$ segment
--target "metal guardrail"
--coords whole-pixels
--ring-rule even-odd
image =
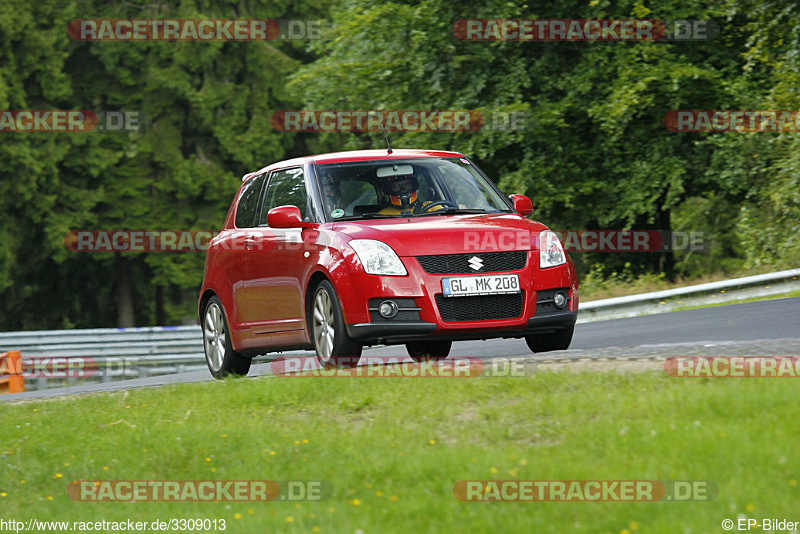
[[[31,391],[91,382],[108,382],[116,380],[187,372],[206,369],[200,326],[189,326],[7,332],[0,332],[0,352],[15,350],[21,351],[26,388]],[[650,293],[581,303],[579,322],[593,321],[668,311],[676,307],[715,302],[719,303],[744,298],[800,290],[800,269],[790,270]],[[309,355],[304,351],[292,351],[283,354]]]
[[[743,299],[786,293],[800,290],[800,268],[765,274],[757,275],[654,292],[580,303],[579,308],[580,312],[578,322],[588,322],[664,312],[684,307],[728,302]]]
[[[28,389],[44,389],[75,384],[79,382],[101,382],[206,369],[200,326],[178,326],[174,327],[157,327],[8,332],[0,334],[0,350],[18,350],[22,352],[23,373]]]

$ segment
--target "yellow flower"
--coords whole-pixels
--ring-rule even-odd
[[[20,484],[24,484],[27,482],[24,480],[20,480],[19,482]]]
[[[274,456],[275,455],[277,454],[276,451],[270,451],[270,455]]]
[[[56,479],[61,478],[64,476],[60,473],[56,473],[58,474],[55,474],[52,478]]]
[[[746,506],[746,511],[749,512],[753,512],[756,508],[754,504],[750,503],[749,502]]]
[[[498,471],[496,467],[491,467],[490,470],[491,473],[496,474]]]
[[[33,409],[33,412],[37,412],[40,410],[36,409]]]
[[[309,442],[309,440],[305,439],[303,441],[304,444],[308,444]]]
[[[238,520],[242,518],[242,517],[241,513],[235,513],[233,518]]]
[[[46,498],[48,499],[46,500],[53,500],[53,497],[48,495]]]
[[[391,500],[395,502],[398,501],[398,497],[396,495],[392,495],[390,498]]]
[[[335,510],[335,508],[333,507],[328,507],[327,510],[329,513],[333,513]]]
[[[634,521],[630,521],[629,526],[632,531],[636,531],[639,529],[639,525],[638,522]]]
[[[517,468],[516,470],[515,468],[508,471],[508,474],[513,477],[517,475]]]
[[[528,465],[528,463],[526,459],[521,459],[519,462],[520,465],[524,466]]]
[[[436,441],[432,439],[428,441],[430,445],[435,445],[436,443]]]
[[[376,491],[375,494],[378,497],[380,497],[384,494],[380,491]]]
[[[299,440],[295,440],[295,444],[300,444],[300,441]]]
[[[207,462],[211,462],[211,458],[210,457],[206,457],[205,460]]]
[[[361,503],[362,502],[358,499],[353,499],[352,504],[355,506],[359,506]]]
[[[318,526],[314,526],[312,529],[313,532],[320,532],[320,527]]]
[[[212,467],[211,469],[210,467],[210,472],[216,472],[217,470],[216,468]]]
[[[792,478],[789,482],[789,485],[793,487],[795,487],[797,484],[797,480],[793,479]]]
[[[227,434],[221,434],[223,435],[220,437],[225,438],[227,437]]]
[[[254,509],[251,508],[247,510],[248,514],[253,515],[255,513]]]
[[[620,532],[620,534],[630,534],[630,531],[627,529],[622,529]]]
[[[285,521],[290,523],[295,521],[294,520],[293,516],[287,516]]]
[[[7,493],[5,492],[0,492],[0,497],[6,497],[7,495]]]
[[[108,466],[104,466],[101,468],[105,471],[107,471],[109,469]]]

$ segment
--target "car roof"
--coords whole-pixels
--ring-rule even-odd
[[[376,161],[398,159],[419,158],[464,157],[461,153],[449,151],[414,149],[393,149],[390,155],[386,149],[366,150],[330,153],[296,158],[274,163],[257,171],[249,173],[243,176],[242,180],[245,181],[252,177],[262,173],[284,168],[312,163],[317,164],[324,164],[376,160]]]

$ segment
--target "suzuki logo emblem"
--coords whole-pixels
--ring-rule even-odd
[[[476,271],[480,270],[483,266],[483,262],[479,257],[475,256],[472,256],[468,261],[469,266],[474,270]]]

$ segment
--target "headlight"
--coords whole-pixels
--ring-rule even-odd
[[[367,239],[354,239],[348,243],[355,251],[366,273],[371,274],[382,275],[405,276],[407,272],[401,260],[390,246],[380,241]]]
[[[540,268],[545,268],[557,266],[566,263],[566,255],[561,243],[556,235],[553,231],[547,230],[539,233],[539,246]]]

